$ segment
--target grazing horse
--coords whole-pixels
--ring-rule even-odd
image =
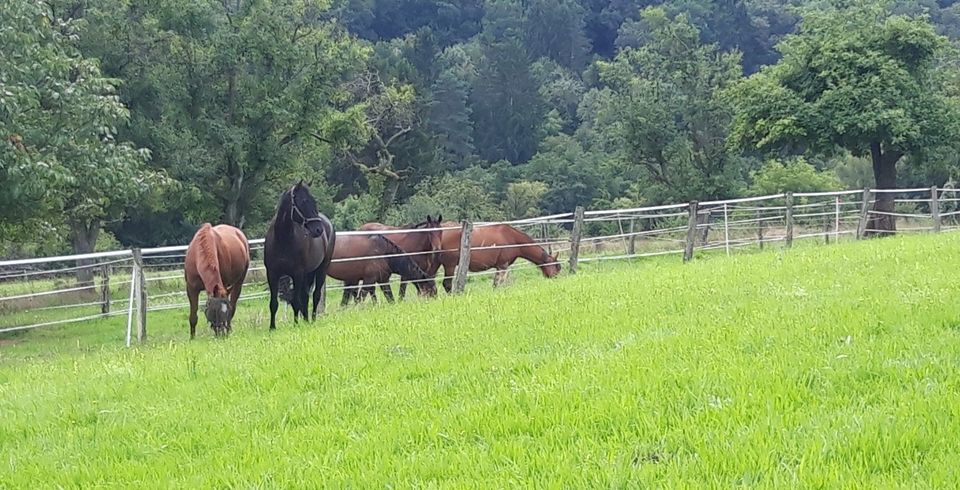
[[[241,230],[228,225],[212,226],[205,222],[195,234],[187,249],[184,269],[187,294],[190,308],[189,319],[191,340],[195,337],[199,294],[202,290],[207,292],[205,315],[217,337],[228,335],[232,328],[231,323],[250,263],[250,252],[248,240]]]
[[[276,213],[267,230],[264,247],[264,261],[270,293],[270,330],[276,329],[276,313],[279,305],[278,298],[279,283],[282,276],[290,276],[293,284],[292,304],[295,323],[299,315],[307,321],[309,306],[308,295],[315,282],[316,287],[313,293],[313,319],[316,318],[318,305],[326,278],[326,273],[333,255],[336,239],[334,227],[327,217],[319,213],[308,186],[302,181],[281,194]]]
[[[562,268],[555,257],[550,255],[544,248],[540,246],[527,234],[508,225],[500,224],[487,226],[478,226],[473,230],[470,242],[471,247],[469,272],[479,272],[494,268],[498,270],[493,279],[494,288],[504,281],[507,270],[518,258],[523,258],[539,266],[544,276],[550,278],[557,276]],[[443,230],[442,235],[442,251],[440,255],[440,264],[444,269],[443,287],[449,293],[452,287],[452,278],[459,260],[459,252],[462,230],[458,228],[453,230]],[[455,222],[444,222],[443,227],[459,227]],[[504,248],[487,248],[496,246]]]
[[[342,235],[337,241],[333,256],[337,261],[333,262],[327,271],[329,276],[344,282],[344,290],[341,305],[346,306],[352,297],[357,303],[370,294],[375,301],[375,288],[379,284],[384,295],[390,303],[394,300],[389,284],[390,276],[395,273],[400,275],[402,281],[412,281],[421,296],[436,296],[436,283],[410,257],[402,255],[404,251],[382,235]],[[362,295],[359,286],[362,281]],[[362,257],[375,257],[367,259]]]
[[[439,253],[442,249],[442,232],[439,228],[443,217],[439,215],[434,219],[428,214],[425,221],[417,224],[395,227],[378,223],[369,223],[362,225],[359,229],[363,231],[410,230],[425,230],[402,233],[383,233],[384,237],[393,242],[406,253],[416,253],[412,258],[423,271],[432,271],[429,276],[434,278],[439,262]],[[402,300],[405,296],[407,282],[401,282],[399,296]]]

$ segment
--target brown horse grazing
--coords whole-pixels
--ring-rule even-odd
[[[326,272],[330,277],[343,281],[345,286],[341,306],[347,305],[352,297],[357,303],[369,294],[375,300],[375,288],[379,283],[386,299],[392,303],[394,299],[389,284],[390,276],[395,273],[400,275],[402,281],[413,281],[421,296],[436,296],[436,284],[410,257],[401,255],[404,251],[382,235],[341,235],[337,240],[333,255],[334,260]],[[377,258],[343,261],[343,259],[356,259],[361,257],[377,257]],[[361,295],[360,286],[363,282]],[[395,254],[396,256],[382,257]]]
[[[508,225],[500,224],[487,226],[478,226],[473,230],[470,241],[471,247],[469,272],[479,272],[494,268],[498,270],[493,279],[494,288],[502,283],[509,267],[519,258],[523,258],[539,266],[544,276],[550,278],[557,276],[561,269],[556,257],[552,256],[529,236],[521,231]],[[452,277],[458,264],[461,235],[461,228],[453,230],[443,230],[442,235],[442,246],[443,250],[440,254],[440,264],[444,269],[443,287],[449,293],[452,287]],[[443,222],[442,227],[459,227],[456,222]],[[505,248],[486,248],[496,246]]]
[[[439,253],[442,249],[442,230],[438,230],[443,216],[439,215],[434,219],[428,214],[425,221],[417,224],[395,227],[378,223],[367,223],[358,228],[363,231],[410,230],[421,229],[425,231],[401,233],[384,233],[383,236],[394,243],[407,253],[418,253],[410,256],[423,271],[434,271],[428,275],[434,277],[439,264]],[[399,295],[402,300],[405,296],[407,282],[401,282]]]
[[[226,336],[232,329],[231,323],[249,266],[250,260],[249,244],[243,232],[236,228],[228,225],[212,226],[206,222],[198,230],[187,249],[185,263],[186,290],[190,307],[189,319],[191,340],[195,337],[196,330],[199,293],[206,290],[207,296],[205,315],[216,336]]]

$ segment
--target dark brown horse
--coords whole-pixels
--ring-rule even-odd
[[[293,289],[292,305],[296,323],[298,316],[308,320],[308,297],[311,287],[317,285],[313,293],[313,319],[316,318],[318,306],[335,245],[336,235],[333,225],[326,216],[319,213],[308,186],[301,182],[282,194],[277,207],[276,215],[270,224],[265,238],[264,259],[270,293],[270,329],[276,329],[275,319],[278,306],[278,286],[281,277],[288,276],[292,279]]]
[[[383,236],[394,243],[407,253],[415,253],[411,257],[423,271],[434,271],[429,276],[433,278],[439,264],[439,253],[442,249],[442,232],[439,228],[443,217],[439,215],[434,219],[428,214],[425,221],[417,224],[395,227],[378,223],[368,223],[361,226],[360,231],[413,230],[424,230],[422,231],[410,231],[402,233],[384,233]],[[402,300],[405,296],[407,282],[401,282],[399,295]]]
[[[187,249],[185,263],[185,272],[186,290],[190,307],[189,319],[191,340],[195,337],[196,330],[199,293],[206,290],[207,296],[205,315],[217,337],[228,335],[232,328],[231,322],[236,311],[236,307],[250,263],[250,251],[247,239],[240,229],[227,225],[212,226],[205,222],[195,234]]]
[[[540,246],[527,234],[508,225],[499,224],[487,226],[479,225],[473,230],[470,241],[471,247],[469,272],[479,272],[495,268],[499,271],[494,275],[493,283],[495,287],[502,283],[509,267],[519,258],[525,259],[539,266],[544,276],[550,278],[557,276],[562,268],[555,257],[550,255],[544,248]],[[459,260],[459,251],[462,231],[456,222],[443,222],[442,228],[459,227],[453,230],[443,230],[442,235],[442,251],[440,255],[440,264],[444,269],[443,287],[450,293],[452,286],[452,278]]]
[[[369,295],[375,300],[375,288],[379,284],[386,298],[391,303],[394,299],[389,284],[391,274],[399,274],[402,281],[412,281],[421,296],[436,296],[435,282],[410,257],[402,255],[404,251],[382,235],[342,235],[338,238],[333,255],[334,261],[326,272],[329,276],[344,282],[344,290],[341,305],[346,306],[351,298],[358,302]]]

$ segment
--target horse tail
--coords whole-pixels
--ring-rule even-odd
[[[428,279],[427,275],[409,256],[401,255],[407,253],[399,247],[393,242],[382,235],[375,235],[371,238],[378,242],[383,255],[391,254],[386,259],[391,272],[399,274],[404,279],[410,279],[421,280]]]
[[[226,295],[226,289],[222,282],[217,245],[216,234],[210,223],[204,223],[195,235],[194,240],[198,248],[197,262],[197,269],[203,283],[206,291],[216,297],[222,297]]]

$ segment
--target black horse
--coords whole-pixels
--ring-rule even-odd
[[[264,261],[270,293],[270,329],[276,329],[275,319],[278,306],[278,289],[281,276],[290,276],[294,288],[292,302],[295,323],[299,315],[307,321],[310,287],[317,286],[313,292],[313,319],[316,318],[318,305],[327,275],[327,270],[332,259],[336,238],[334,227],[327,217],[319,213],[308,186],[301,181],[281,195],[276,214],[267,231],[264,247]]]

